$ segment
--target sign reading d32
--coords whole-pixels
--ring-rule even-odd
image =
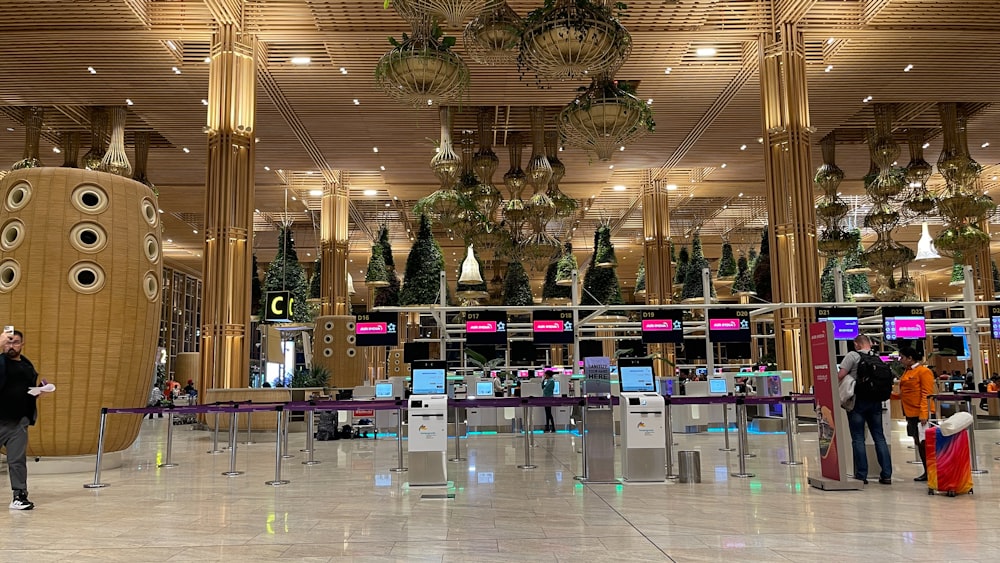
[[[291,320],[292,316],[292,308],[294,300],[289,291],[272,291],[266,293],[265,300],[266,305],[265,320],[269,322],[287,322]]]

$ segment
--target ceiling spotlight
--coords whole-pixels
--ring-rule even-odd
[[[613,186],[613,188],[614,191],[624,191],[627,189],[626,186],[622,185],[617,185]]]
[[[307,65],[311,63],[311,58],[306,56],[297,56],[290,59],[291,64],[298,65]]]
[[[8,127],[5,129],[9,132],[13,132],[16,130],[12,127]]]
[[[174,66],[173,68],[172,66],[172,71],[176,74],[181,74],[181,70],[178,67]]]
[[[86,68],[88,70],[90,74],[95,74],[97,73],[94,67],[90,66]]]
[[[827,44],[833,44],[835,40],[834,37],[829,37],[827,41]]]
[[[209,105],[209,103],[207,99],[201,99],[202,105],[207,106]]]
[[[863,103],[867,103],[871,101],[874,98],[870,95],[863,99]]]
[[[176,51],[178,49],[177,48],[174,42],[170,40],[167,40],[166,43],[167,46],[172,50]]]
[[[620,151],[624,151],[625,149],[624,145],[621,145],[619,149]]]
[[[612,170],[614,169],[614,165],[612,164],[611,166],[610,164],[608,168]]]
[[[742,144],[740,147],[741,152],[742,151],[745,151],[747,149],[747,145],[746,144]]]
[[[763,137],[758,137],[757,141],[759,144],[763,144],[764,140]]]
[[[58,147],[53,147],[53,152],[58,154],[61,153],[61,149]]]
[[[385,171],[386,169],[384,165],[381,165],[380,168],[381,171]]]
[[[434,105],[433,104],[433,99],[428,99],[427,101],[427,105],[430,106]]]
[[[271,170],[269,166],[264,166],[265,171],[269,171]]]
[[[722,163],[720,167],[723,169],[727,168],[727,163]]]
[[[209,57],[205,57],[203,60],[204,63],[211,63],[211,58]]]
[[[172,239],[167,239],[166,242],[171,243],[173,242]]]
[[[738,197],[743,197],[744,195],[743,191],[742,193],[741,191],[738,195]]]
[[[832,64],[826,67],[824,72],[829,72],[834,68]]]
[[[187,147],[183,147],[182,150],[185,154],[190,153],[190,151]]]
[[[927,149],[930,145],[930,143],[929,142],[925,142],[922,146],[922,148]]]
[[[127,106],[131,106],[133,105],[133,101],[132,100],[127,98],[125,101]]]
[[[373,189],[367,189],[362,192],[366,196],[373,196],[377,195],[377,190]]]
[[[289,198],[293,201],[297,201],[297,198],[294,196],[292,196]]]
[[[378,153],[379,151],[378,147],[373,147],[373,151],[374,153]]]
[[[667,67],[665,70],[665,74],[671,74],[672,70],[672,67]]]
[[[648,105],[652,105],[654,100],[652,99],[654,98],[648,98],[646,104]]]
[[[700,47],[696,49],[696,55],[699,57],[711,57],[717,55],[717,50],[713,47]]]
[[[986,148],[990,146],[990,143],[988,142],[984,142],[983,144],[982,142],[981,148]]]
[[[908,72],[914,68],[912,64],[908,64],[903,70],[904,72]]]
[[[340,70],[341,73],[345,75],[349,73],[345,67],[341,67]]]
[[[198,234],[198,230],[194,229],[196,230],[193,230],[193,234]]]
[[[323,191],[320,189],[313,189],[309,191],[309,195],[313,197],[319,197],[323,195]]]
[[[353,99],[354,106],[355,105],[360,105],[360,101],[357,99]]]
[[[667,183],[666,188],[668,191],[674,191],[678,189],[678,186],[675,184],[668,184]]]

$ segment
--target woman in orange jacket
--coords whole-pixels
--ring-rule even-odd
[[[934,393],[934,376],[930,369],[921,363],[924,355],[921,351],[911,348],[900,349],[900,362],[906,368],[899,380],[899,393],[892,396],[901,400],[903,410],[907,423],[907,434],[912,437],[925,471],[913,480],[922,481],[927,481],[925,442],[918,429],[918,425],[927,423],[929,410],[928,396]]]

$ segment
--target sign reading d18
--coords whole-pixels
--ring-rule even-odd
[[[265,320],[269,322],[287,322],[291,320],[292,316],[292,309],[294,300],[291,296],[291,293],[287,291],[272,291],[266,293],[265,300],[266,305]]]
[[[643,343],[673,343],[678,344],[683,342],[683,310],[670,309],[672,310],[653,310],[641,312],[641,334]]]

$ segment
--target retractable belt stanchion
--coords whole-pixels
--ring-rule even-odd
[[[986,469],[980,469],[978,466],[975,432],[976,420],[977,419],[972,397],[966,397],[965,401],[968,408],[968,412],[973,416],[973,422],[969,428],[969,438],[971,461],[971,473],[976,475],[987,474],[990,472]]]
[[[522,413],[524,436],[524,464],[516,466],[521,469],[533,469],[538,466],[531,464],[530,449],[531,451],[530,438],[530,427],[528,418],[530,415],[530,408],[527,406],[522,406]]]
[[[408,468],[403,466],[402,432],[402,409],[399,405],[397,409],[397,430],[396,434],[397,450],[397,467],[389,469],[392,472],[403,472],[408,471]],[[401,406],[401,402],[397,402]]]
[[[206,453],[212,454],[216,454],[224,452],[219,448],[218,444],[219,422],[219,412],[215,412],[215,421],[213,433],[213,442],[212,449]]]
[[[100,482],[105,438],[107,412],[108,408],[102,408],[101,412],[99,434],[98,448],[96,456],[96,464],[95,468],[94,481],[83,485],[84,488],[90,489],[107,487],[109,484]]]
[[[745,453],[746,447],[744,434],[746,425],[745,416],[746,410],[743,398],[737,398],[736,403],[737,430],[738,432],[738,457],[739,471],[736,473],[731,473],[731,476],[739,478],[751,478],[756,475],[747,472],[745,458],[747,457]]]
[[[247,440],[244,445],[250,445],[254,444],[252,437],[252,412],[246,412],[247,428]]]
[[[277,421],[276,426],[275,465],[275,476],[273,480],[267,481],[264,483],[272,486],[278,486],[287,484],[290,482],[281,478],[281,470],[283,444],[282,434],[287,428],[283,423],[285,420],[283,406],[279,405],[276,408]]]
[[[459,410],[457,406],[453,408],[453,410],[455,433],[455,451],[454,456],[447,461],[456,462],[466,461],[466,458],[461,456],[460,443],[460,437],[459,433],[460,431]]]
[[[671,400],[670,396],[665,396],[665,439],[666,479],[671,480],[675,480],[680,477],[673,473],[672,451],[673,443],[672,429],[671,410]]]
[[[230,457],[230,466],[228,471],[222,473],[222,475],[231,477],[241,475],[244,473],[236,470],[237,439],[238,427],[238,414],[235,409],[231,414],[229,443]]]
[[[581,427],[580,431],[581,443],[581,449],[582,459],[581,463],[582,467],[582,471],[581,475],[574,476],[574,480],[586,481],[588,478],[588,470],[586,438],[587,420],[587,402],[584,396],[581,406]]]
[[[723,409],[724,441],[724,447],[719,449],[719,451],[729,452],[735,450],[730,446],[729,428],[728,405],[727,403],[723,403]]]
[[[277,436],[282,442],[282,459],[289,459],[295,456],[289,453],[288,442],[289,427],[291,415],[291,411],[289,411],[284,414],[284,422],[281,433]]]
[[[167,423],[168,425],[166,442],[166,450],[164,462],[157,466],[161,468],[165,468],[176,467],[178,464],[172,462],[172,443],[174,420],[174,412],[168,412]]]
[[[780,463],[791,466],[803,464],[798,459],[796,451],[794,433],[795,435],[796,418],[793,412],[792,404],[790,396],[783,399],[784,403],[786,430],[788,459]]]
[[[749,419],[748,411],[745,402],[743,402],[742,414],[737,413],[738,421],[738,434],[740,442],[740,454],[744,457],[753,458],[757,455],[749,451],[748,435]]]
[[[308,453],[308,459],[301,463],[305,465],[314,465],[322,463],[314,459],[314,454],[315,450],[314,443],[314,410],[310,409],[307,413],[307,422],[306,447],[304,450],[300,450]]]

